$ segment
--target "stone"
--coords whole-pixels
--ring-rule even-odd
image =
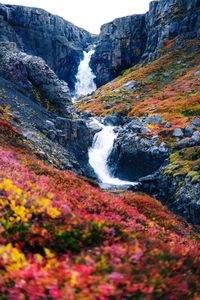
[[[118,134],[116,138],[114,143],[113,148],[108,159],[108,164],[110,168],[112,175],[121,179],[126,180],[132,181],[136,181],[140,178],[150,174],[153,172],[157,171],[162,164],[168,156],[168,150],[163,144],[159,150],[159,145],[155,146],[152,140],[141,136],[134,132],[130,131],[126,128],[122,128]]]
[[[47,135],[51,140],[55,140],[56,138],[56,136],[57,134],[55,130],[49,130],[47,134]]]
[[[172,135],[175,137],[183,137],[184,135],[184,134],[181,128],[175,128],[173,131]]]
[[[85,119],[87,119],[91,117],[91,112],[89,110],[85,110],[82,114],[82,117]]]
[[[199,144],[200,142],[200,132],[199,131],[195,131],[192,136],[192,140],[193,140]]]
[[[184,130],[184,136],[187,137],[191,137],[193,135],[194,129],[194,125],[187,125],[185,129]]]
[[[55,128],[55,124],[51,121],[50,120],[46,120],[45,123],[47,127],[47,128],[51,129]]]
[[[128,127],[130,130],[133,126],[137,126],[142,127],[143,125],[142,121],[138,118],[134,118],[130,120],[127,121],[129,122],[125,125],[127,129]]]
[[[103,120],[103,124],[105,125],[120,126],[122,123],[122,117],[119,115],[112,115],[114,116],[109,116],[104,118]]]
[[[61,117],[57,117],[56,120],[56,128],[63,130],[66,126],[66,125],[68,122],[69,121],[65,118]]]
[[[169,122],[167,122],[164,124],[164,128],[170,128],[171,127],[171,123]]]
[[[190,90],[186,91],[186,94],[192,94],[196,92],[195,90]]]
[[[154,143],[158,141],[159,137],[158,135],[153,135],[152,140]]]
[[[147,127],[146,128],[145,126],[141,128],[141,133],[146,134],[151,132],[151,129]]]
[[[158,115],[153,115],[148,117],[144,119],[145,124],[161,124],[162,122],[162,117],[161,116],[157,114]]]
[[[176,150],[183,149],[189,147],[195,146],[196,142],[190,138],[185,138],[183,139],[182,139],[179,141],[178,142],[175,146],[174,149],[178,149]]]
[[[128,83],[123,84],[124,89],[128,90],[132,90],[134,88],[138,86],[138,84],[135,80],[131,80],[131,81],[126,82]]]
[[[87,126],[92,132],[96,133],[102,130],[102,128],[99,124],[99,122],[98,124],[95,120],[91,119],[87,122]]]
[[[169,32],[171,36],[176,36],[178,33],[179,27],[179,23],[175,21],[173,22],[169,25]]]
[[[193,74],[196,76],[200,76],[200,71],[197,71]]]
[[[193,118],[192,122],[194,126],[195,125],[196,127],[200,127],[200,117],[195,117],[197,118]]]

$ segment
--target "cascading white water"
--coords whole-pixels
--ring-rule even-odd
[[[129,185],[135,185],[136,183],[134,182],[126,181],[115,178],[110,175],[109,169],[107,165],[107,160],[112,150],[116,134],[114,131],[114,127],[112,126],[106,126],[102,124],[96,120],[93,120],[103,129],[97,133],[96,134],[94,138],[92,147],[89,150],[89,164],[91,165],[95,172],[101,182],[106,184],[118,186]]]
[[[96,89],[96,85],[94,81],[95,76],[92,71],[92,70],[89,65],[90,60],[95,51],[94,47],[90,49],[89,52],[83,52],[84,55],[83,60],[81,60],[76,77],[75,92],[74,100],[85,96],[90,94]]]

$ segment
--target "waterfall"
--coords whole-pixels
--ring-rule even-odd
[[[75,100],[90,94],[96,89],[96,85],[94,81],[95,76],[92,71],[92,70],[89,65],[91,57],[94,54],[95,50],[93,46],[89,51],[89,52],[84,51],[83,53],[84,55],[83,60],[81,60],[76,77],[75,91],[75,95],[73,99]]]
[[[106,184],[118,186],[129,185],[134,185],[137,183],[128,181],[121,180],[117,178],[112,177],[109,171],[108,165],[107,164],[107,160],[112,150],[116,134],[114,131],[114,126],[105,126],[96,120],[93,120],[102,128],[101,131],[95,134],[92,147],[89,150],[89,164],[91,165],[95,172],[101,182]]]

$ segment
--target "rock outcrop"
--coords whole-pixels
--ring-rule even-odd
[[[45,107],[49,109],[53,109],[54,111],[63,115],[67,115],[71,114],[71,108],[72,106],[70,92],[67,84],[65,81],[59,80],[55,73],[51,70],[44,60],[38,57],[34,56],[28,55],[17,48],[15,43],[0,43],[0,76],[10,81],[15,85],[16,89],[36,102]]]
[[[11,5],[6,5],[0,4],[0,42],[14,42],[19,49],[28,54],[41,57],[56,74],[59,78],[66,81],[71,89],[73,89],[75,81],[75,77],[82,54],[83,50],[91,43],[92,36],[85,30],[77,27],[71,23],[57,16],[52,15],[46,11],[42,9]]]
[[[143,177],[139,179],[140,184],[139,189],[143,192],[150,194],[156,198],[161,200],[161,202],[169,208],[169,209],[177,214],[182,216],[190,222],[194,224],[200,225],[200,205],[199,201],[200,197],[200,186],[199,177],[197,180],[193,180],[191,177],[181,174],[177,176],[173,176],[173,174],[166,174],[168,173],[167,169],[169,169],[171,165],[167,165],[167,166],[159,168],[161,169],[155,173],[148,176]]]
[[[134,65],[140,61],[144,62],[148,62],[159,57],[160,55],[160,49],[164,46],[166,41],[179,37],[176,42],[180,47],[182,39],[200,38],[200,4],[199,0],[161,0],[159,1],[152,1],[150,4],[149,12],[143,15],[136,15],[120,18],[106,24],[101,27],[101,32],[98,39],[95,53],[92,58],[91,62],[91,66],[96,76],[96,82],[97,86],[103,85],[117,76],[124,70]]]
[[[169,155],[169,151],[164,143],[158,143],[158,136],[149,137],[145,136],[149,129],[138,119],[136,119],[124,126],[118,133],[111,153],[108,159],[108,163],[110,167],[111,172],[114,176],[123,180],[136,181],[141,177],[149,175],[158,170],[168,156]]]
[[[101,32],[98,38],[97,46],[94,54],[91,59],[91,66],[96,76],[95,80],[98,87],[99,86],[109,81],[115,77],[123,70],[138,62],[145,49],[146,38],[145,23],[145,15],[138,15],[115,19],[114,21],[104,25],[101,28]]]

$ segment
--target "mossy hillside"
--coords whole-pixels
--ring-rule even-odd
[[[190,180],[192,184],[200,183],[200,146],[195,146],[197,147],[193,147],[180,150],[173,153],[170,157],[170,164],[163,170],[164,174],[169,175],[172,177],[176,177],[179,176],[186,178],[186,177]]]

